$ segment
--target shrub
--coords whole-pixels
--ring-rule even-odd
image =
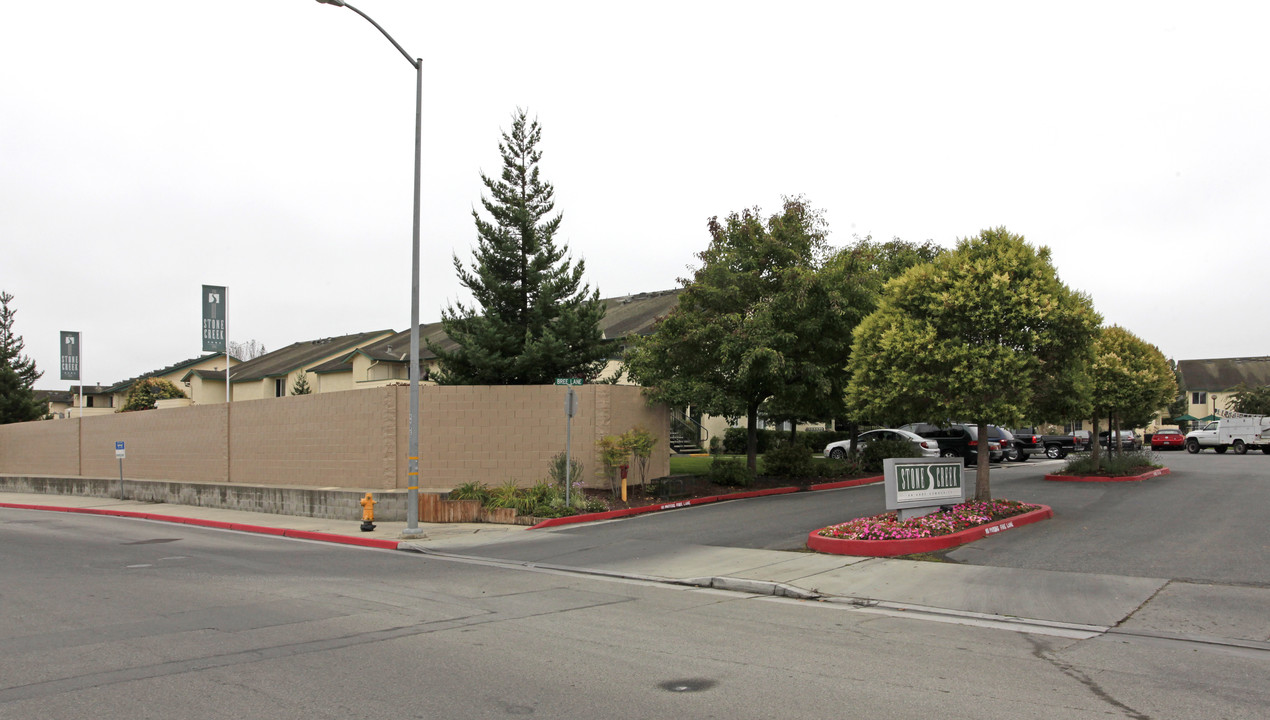
[[[636,425],[621,436],[623,446],[629,451],[634,461],[635,468],[638,473],[638,479],[641,484],[646,481],[647,469],[653,449],[657,442],[657,438],[648,429]]]
[[[720,485],[736,487],[746,487],[752,483],[753,476],[745,462],[740,460],[730,460],[717,457],[713,459],[708,477],[710,481]]]
[[[850,432],[828,431],[821,431],[819,432],[803,432],[798,435],[799,441],[806,445],[809,450],[815,454],[821,454],[829,443],[844,440],[850,440]]]
[[[476,500],[481,501],[484,506],[487,502],[490,495],[488,487],[482,483],[473,481],[461,484],[449,492],[449,499],[454,500]]]
[[[185,398],[184,393],[174,383],[162,378],[150,377],[136,381],[129,390],[121,412],[127,412],[152,409],[156,408],[156,401],[162,399]]]
[[[1136,474],[1141,467],[1160,467],[1153,452],[1145,450],[1138,450],[1112,454],[1102,453],[1099,458],[1099,464],[1095,466],[1089,454],[1085,453],[1070,456],[1064,468],[1059,474],[1074,475],[1103,475],[1112,477]]]
[[[768,475],[791,478],[804,478],[815,474],[812,456],[807,447],[799,443],[793,444],[786,442],[781,442],[769,448],[763,457],[764,474]]]
[[[549,468],[549,475],[553,483],[560,488],[564,488],[566,480],[566,459],[569,466],[569,480],[574,483],[582,481],[583,462],[575,456],[566,458],[566,453],[562,451],[553,456]]]
[[[710,437],[708,452],[713,456],[721,455],[724,451],[724,440],[718,436]]]
[[[604,512],[609,509],[608,505],[602,500],[597,498],[586,498],[580,506],[581,511],[587,513]]]
[[[883,468],[883,460],[889,458],[915,458],[922,455],[909,440],[882,440],[871,442],[861,451],[860,460],[863,471],[868,472],[880,472]]]
[[[523,505],[524,495],[514,479],[510,479],[489,491],[489,498],[485,505],[494,508],[511,508],[520,509]],[[532,506],[525,511],[532,510]]]
[[[844,477],[861,474],[864,470],[859,454],[855,454],[841,460],[833,459],[828,459],[815,465],[818,473],[821,477],[829,478]]]

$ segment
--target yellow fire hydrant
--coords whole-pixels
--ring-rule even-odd
[[[362,519],[363,521],[360,527],[361,531],[368,532],[375,530],[374,519],[374,506],[376,503],[371,493],[366,493],[365,497],[358,502],[363,508]]]

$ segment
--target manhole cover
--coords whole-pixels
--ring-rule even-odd
[[[153,539],[143,540],[121,543],[123,545],[132,545],[155,544],[174,542],[179,541],[181,538],[157,538]]]

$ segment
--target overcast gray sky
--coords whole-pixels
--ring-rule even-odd
[[[452,253],[470,261],[481,172],[499,172],[497,144],[516,106],[527,108],[543,126],[543,177],[554,184],[564,240],[604,297],[675,287],[707,243],[706,219],[756,205],[773,212],[784,195],[802,194],[825,212],[836,246],[861,235],[945,244],[1000,224],[1050,249],[1063,281],[1090,294],[1099,312],[1178,359],[1270,354],[1265,316],[1270,218],[1270,5],[1259,2],[658,2],[627,3],[362,0],[356,4],[424,62],[422,320],[438,320],[443,306],[465,297],[450,264]],[[58,389],[57,331],[82,330],[84,382],[109,383],[200,355],[200,285],[228,285],[230,340],[256,339],[272,350],[302,340],[408,325],[415,71],[378,32],[353,12],[307,0],[223,0],[219,2],[63,0],[6,4],[0,19],[0,287],[16,295],[17,328],[45,375],[36,387]]]

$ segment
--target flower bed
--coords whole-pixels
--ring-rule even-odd
[[[891,556],[934,551],[962,544],[1053,516],[1049,506],[1028,504],[1002,499],[985,502],[970,502],[952,506],[949,510],[899,522],[895,512],[857,519],[811,532],[807,544],[808,548],[817,551],[844,555]]]

